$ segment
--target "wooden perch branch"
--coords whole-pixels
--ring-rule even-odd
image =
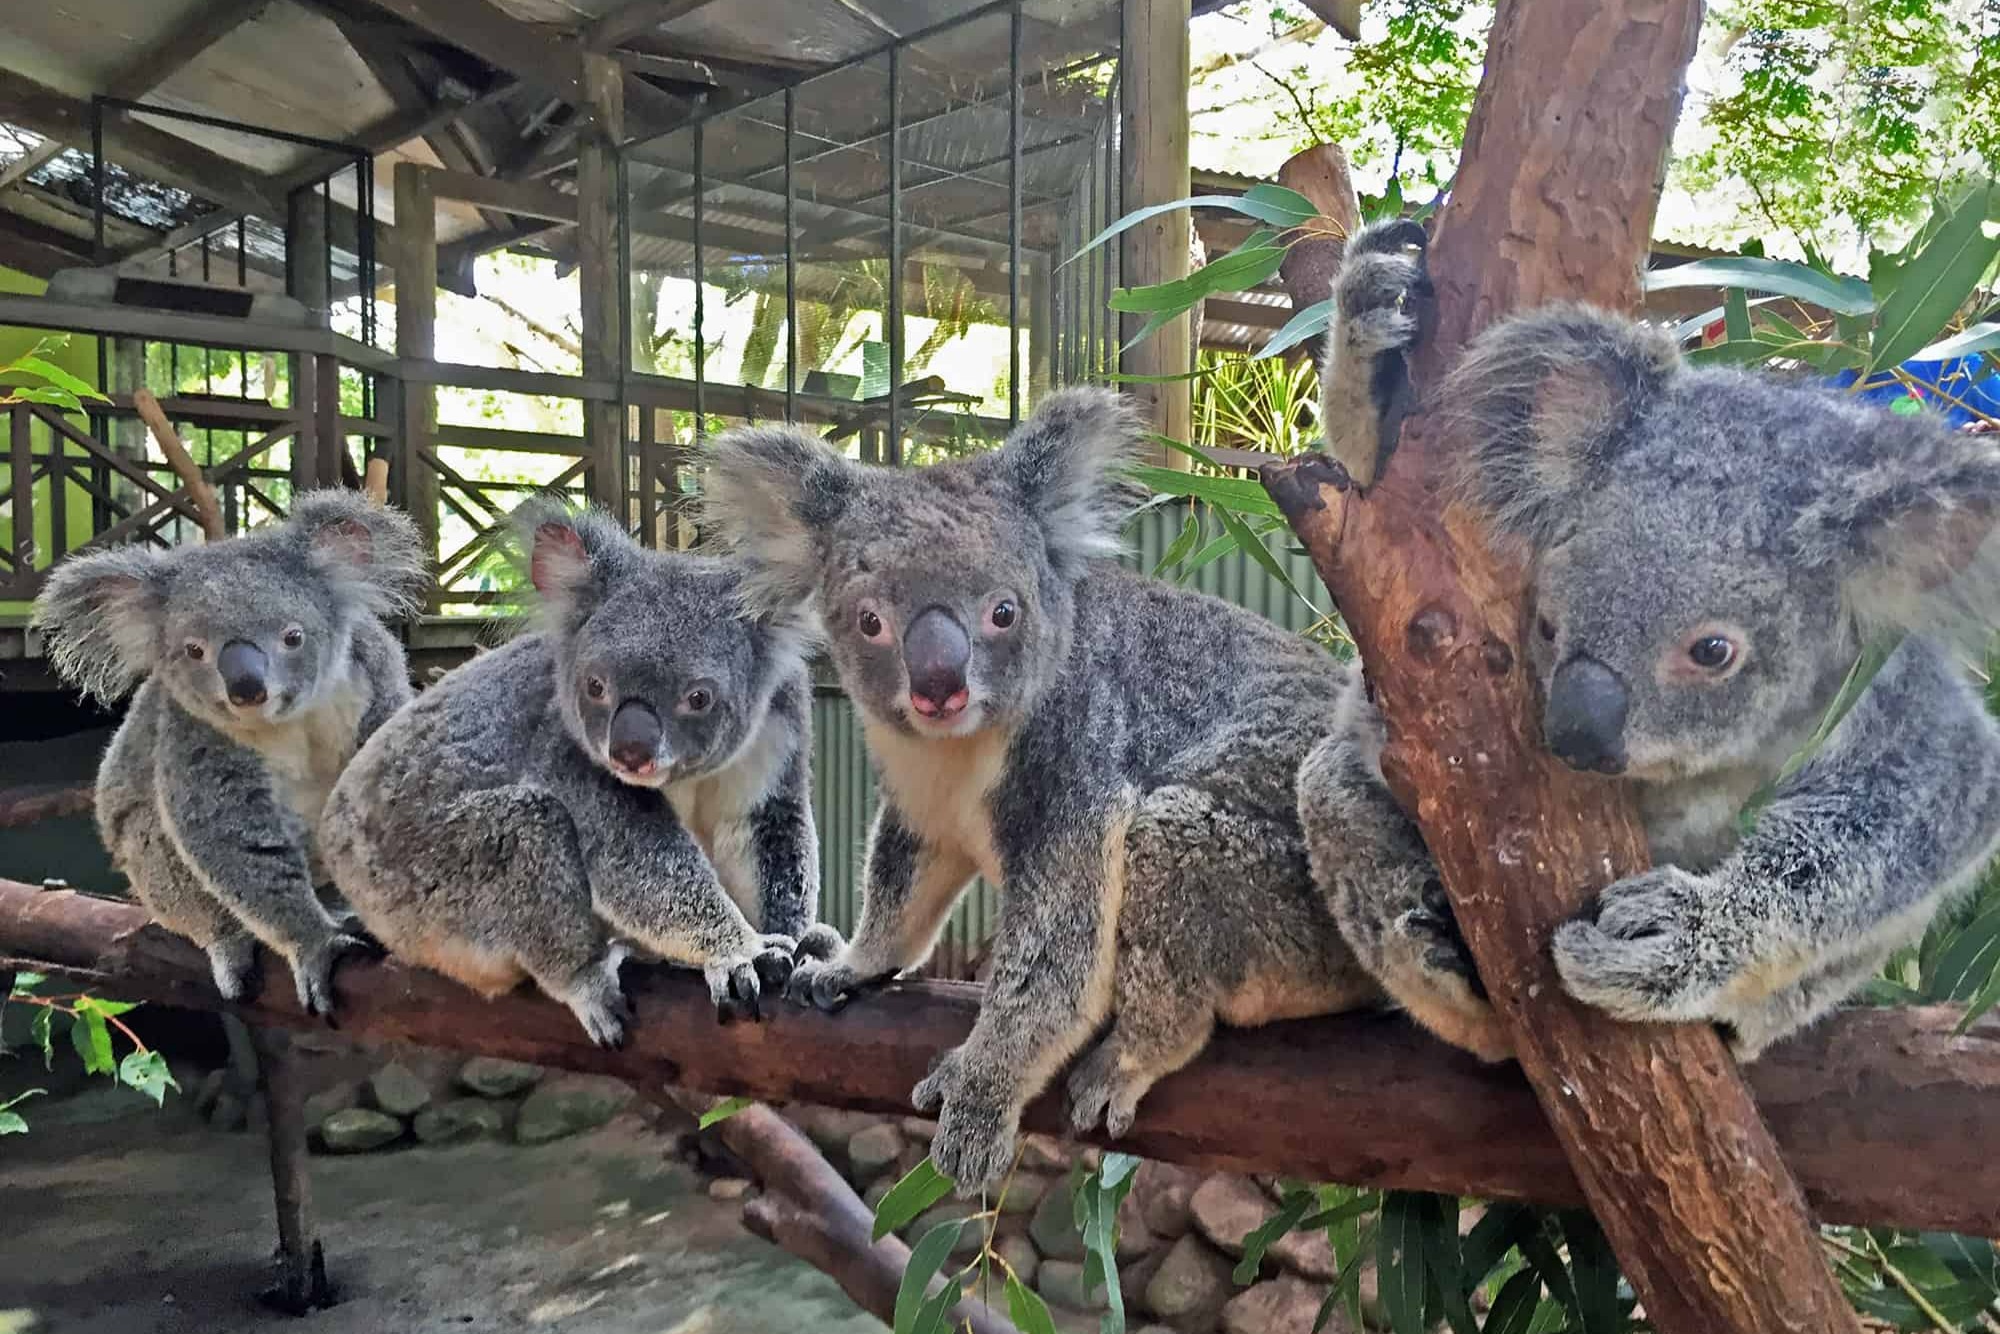
[[[1197,1061],[1150,1092],[1121,1150],[1198,1167],[1565,1205],[1585,1197],[1519,1070],[1484,1066],[1389,1017],[1358,1014],[1223,1033]],[[778,1005],[764,1023],[718,1026],[704,986],[693,973],[627,966],[627,987],[638,1009],[627,1047],[614,1052],[591,1047],[569,1012],[525,989],[487,1003],[443,978],[389,961],[343,965],[336,979],[341,1032],[618,1076],[648,1090],[671,1084],[710,1093],[908,1113],[908,1094],[938,1055],[965,1039],[977,1011],[978,989],[967,984],[907,983],[863,996],[834,1016]],[[2000,1192],[1993,1189],[1992,1146],[2000,1141],[2000,1016],[1954,1038],[1955,1008],[1847,1012],[1774,1051],[1750,1071],[1762,1108],[1815,1207],[1827,1221],[2000,1235]],[[136,904],[0,881],[0,968],[72,975],[121,998],[210,1010],[224,1009],[199,951],[147,923]],[[265,988],[254,1004],[233,1007],[249,1024],[309,1027],[276,960],[265,956]],[[1027,1129],[1066,1133],[1059,1101],[1046,1096],[1027,1111]],[[1725,1156],[1712,1169],[1734,1171],[1738,1160]]]
[[[155,395],[145,388],[134,390],[132,397],[134,409],[145,423],[175,473],[186,487],[205,540],[211,542],[223,540],[226,536],[224,517],[214,492],[197,464],[174,429]]]
[[[1647,843],[1622,787],[1563,768],[1538,744],[1522,645],[1527,603],[1523,570],[1491,555],[1476,521],[1441,506],[1434,489],[1448,443],[1420,416],[1409,420],[1379,483],[1363,494],[1340,466],[1322,458],[1264,474],[1352,630],[1390,727],[1383,772],[1424,831],[1489,994],[1514,1032],[1521,1065],[1654,1327],[1664,1334],[1828,1334],[1859,1329],[1823,1258],[1803,1197],[1745,1084],[1710,1027],[1623,1025],[1567,999],[1545,948],[1553,929],[1606,883],[1647,867]],[[1436,379],[1474,331],[1506,311],[1564,297],[1634,311],[1662,170],[1700,20],[1698,0],[1501,0],[1453,194],[1441,214],[1428,258],[1438,309],[1411,371],[1419,389]]]

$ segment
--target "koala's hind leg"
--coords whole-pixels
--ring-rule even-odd
[[[1828,1013],[1842,1001],[1860,991],[1877,974],[1891,951],[1885,949],[1834,961],[1800,981],[1738,1011],[1721,1015],[1732,1054],[1740,1063],[1749,1063],[1771,1046]]]
[[[1298,775],[1299,812],[1315,882],[1320,886],[1347,941],[1359,960],[1411,1017],[1440,1038],[1491,1062],[1512,1056],[1512,1037],[1485,997],[1457,929],[1447,897],[1419,833],[1385,787],[1368,772],[1355,740],[1338,734],[1321,742],[1307,758]]]
[[[207,956],[218,992],[227,1002],[253,999],[258,989],[257,940],[219,899],[208,891],[157,824],[129,824],[116,856],[136,895],[158,924],[198,945]]]

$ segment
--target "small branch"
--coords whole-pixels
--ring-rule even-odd
[[[132,393],[133,406],[150,431],[173,470],[183,483],[195,508],[205,540],[211,542],[224,540],[226,532],[222,511],[212,488],[171,424],[156,397],[150,390],[141,387]]]

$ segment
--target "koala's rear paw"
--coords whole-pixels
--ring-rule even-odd
[[[1487,994],[1456,921],[1455,913],[1440,880],[1433,876],[1424,883],[1419,907],[1404,913],[1396,922],[1396,929],[1421,949],[1423,962],[1433,971],[1460,976],[1473,995],[1483,1000]]]
[[[614,947],[599,963],[581,972],[559,998],[571,1010],[593,1043],[599,1047],[615,1049],[624,1046],[628,1025],[635,1008],[619,982],[619,968],[625,956],[624,951]]]
[[[796,943],[790,937],[777,935],[760,936],[760,949],[753,962],[762,989],[781,995],[795,967]]]
[[[797,958],[823,961],[832,959],[846,943],[835,928],[822,923],[811,926],[800,936],[795,951]]]
[[[336,967],[349,954],[358,954],[370,958],[381,958],[384,952],[380,943],[371,936],[353,934],[342,931],[333,933],[298,955],[291,963],[300,1006],[307,1014],[322,1018],[332,1028],[339,1027],[333,1016],[338,1001],[331,981]]]
[[[1342,263],[1336,290],[1341,356],[1362,359],[1409,347],[1418,337],[1418,322],[1406,307],[1410,298],[1426,296],[1432,291],[1423,262],[1424,235],[1421,227],[1406,221],[1364,229],[1353,237]]]
[[[1122,1073],[1114,1040],[1107,1039],[1098,1043],[1074,1068],[1067,1082],[1071,1127],[1080,1134],[1089,1132],[1101,1123],[1112,1138],[1121,1137],[1130,1130],[1140,1101],[1149,1086]]]
[[[761,936],[752,954],[729,957],[717,960],[704,967],[703,972],[720,1023],[727,1024],[740,1016],[759,1021],[762,1017],[763,974],[767,968],[776,968],[776,958],[781,955],[786,967],[790,968],[794,943],[790,937]]]
[[[786,998],[794,1004],[816,1008],[827,1013],[836,1012],[863,990],[887,978],[864,978],[851,965],[800,957],[796,962],[785,991]]]
[[[255,999],[260,989],[260,975],[255,938],[246,934],[222,938],[212,943],[206,951],[218,992],[225,1001],[246,1003]]]
[[[1707,900],[1715,893],[1709,881],[1672,866],[1658,867],[1607,887],[1590,910],[1556,930],[1552,951],[1559,975],[1572,996],[1628,1021],[1684,1021],[1710,1017],[1719,983],[1712,975],[1724,973],[1728,964],[1704,933]]]
[[[971,1195],[997,1183],[1013,1161],[1020,1109],[1003,1088],[969,1074],[959,1049],[947,1053],[933,1070],[912,1092],[912,1102],[919,1111],[939,1110],[937,1130],[931,1142],[930,1157],[940,1172],[954,1180],[959,1196]]]

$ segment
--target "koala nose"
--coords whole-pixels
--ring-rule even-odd
[[[1612,670],[1590,657],[1575,657],[1558,668],[1551,682],[1544,719],[1545,742],[1553,753],[1574,769],[1611,774],[1623,772],[1626,762],[1623,735],[1629,702],[1624,684]]]
[[[650,705],[638,700],[627,700],[618,707],[610,723],[608,751],[613,764],[621,770],[636,775],[644,775],[654,770],[658,748],[663,732],[660,718]]]
[[[231,640],[224,644],[217,658],[217,668],[223,680],[229,702],[238,706],[255,706],[263,703],[267,697],[266,673],[268,666],[267,655],[254,644],[241,640]]]
[[[912,706],[921,714],[934,718],[947,718],[961,711],[966,705],[966,670],[970,655],[970,640],[964,628],[949,612],[938,606],[922,611],[909,625],[903,639],[903,654],[909,677]]]

